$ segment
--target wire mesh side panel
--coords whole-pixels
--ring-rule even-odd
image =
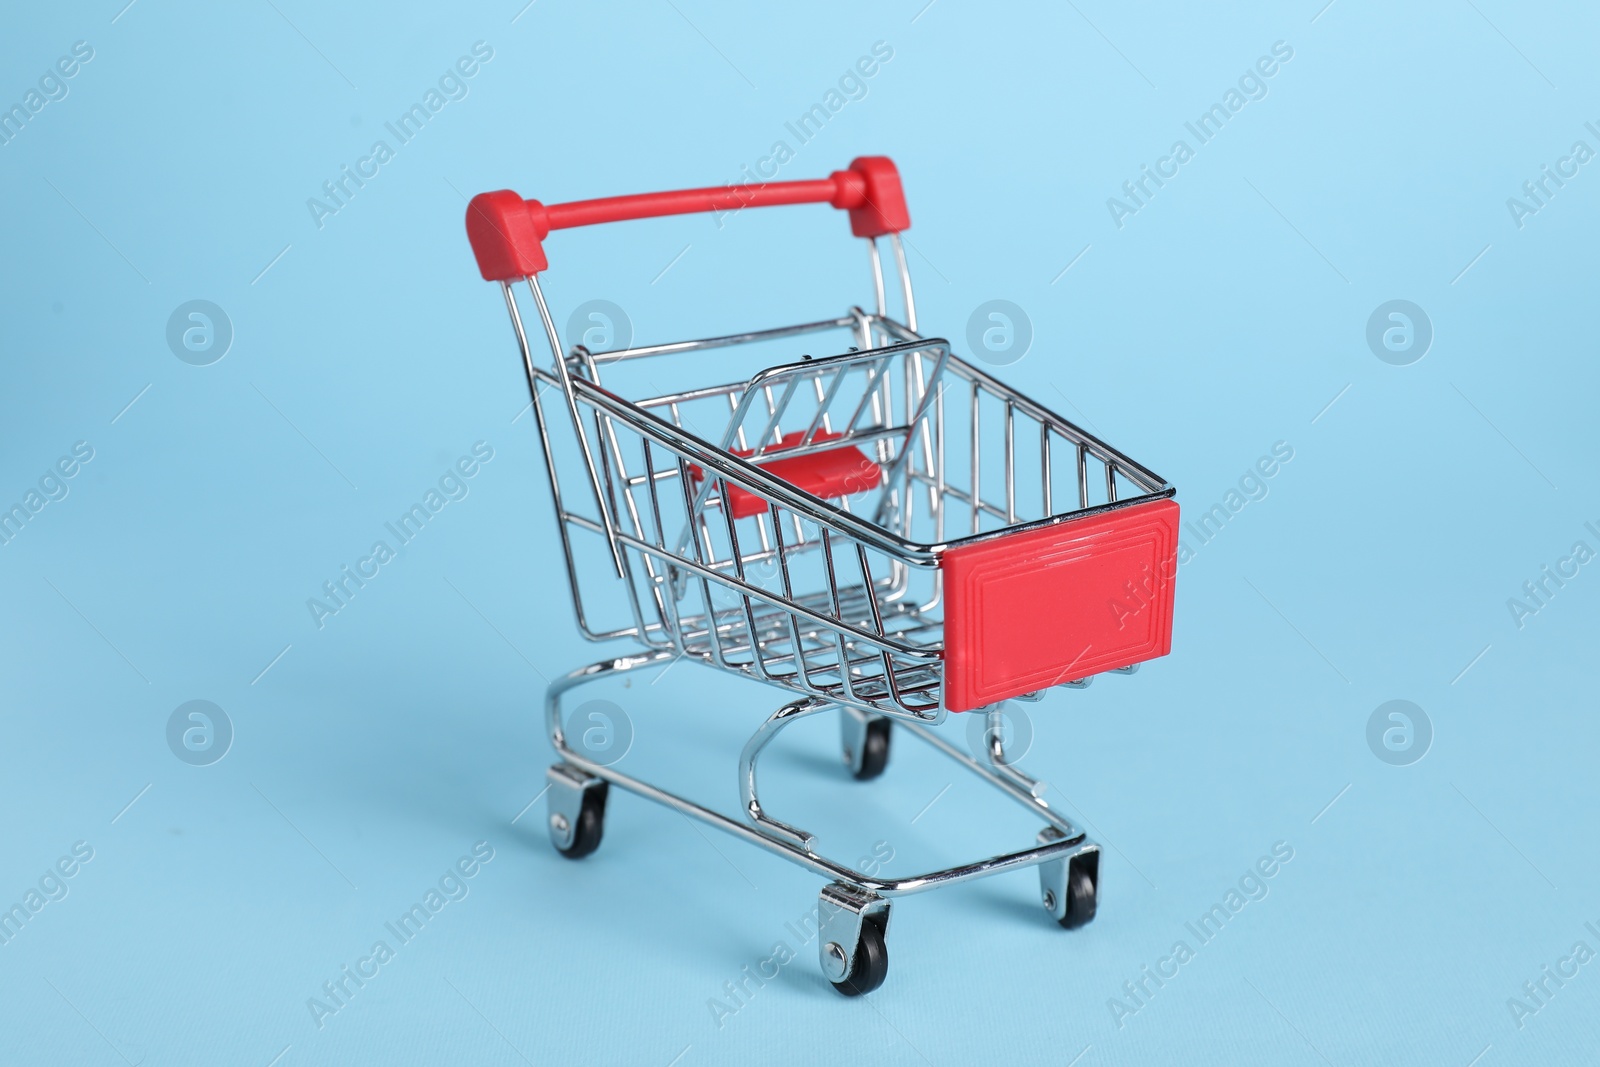
[[[612,499],[630,604],[642,640],[724,669],[824,698],[865,708],[931,717],[939,708],[941,626],[904,602],[903,592],[917,585],[931,591],[936,580],[935,559],[910,560],[864,525],[840,519],[879,510],[904,493],[906,463],[900,463],[922,397],[885,388],[886,375],[864,362],[846,369],[854,384],[835,388],[832,374],[801,375],[787,402],[759,387],[753,407],[742,385],[704,390],[633,407],[583,381],[578,388],[580,407],[598,442],[601,482]],[[863,476],[831,506],[802,495],[791,507],[729,465],[729,455],[748,450],[755,461],[844,448],[862,450]],[[729,425],[735,452],[708,449],[689,438],[719,411],[726,421],[743,405],[771,428],[739,449],[736,422]],[[859,394],[832,422],[830,439],[761,452],[760,440],[821,434],[830,403],[852,390]],[[649,406],[661,423],[641,412]]]
[[[905,533],[913,541],[944,544],[979,535],[992,535],[1014,527],[1162,495],[1168,488],[1163,481],[1127,456],[961,360],[952,358],[927,419],[927,430],[914,444],[907,477],[915,500],[921,504]]]

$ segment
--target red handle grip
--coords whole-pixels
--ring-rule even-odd
[[[898,172],[891,160],[881,156],[855,158],[848,168],[821,179],[705,188],[633,195],[548,205],[524,199],[509,189],[475,196],[467,209],[467,232],[484,279],[507,281],[541,272],[549,266],[541,242],[552,230],[648,217],[806,203],[825,203],[849,211],[852,231],[858,237],[875,237],[906,230],[910,221]]]

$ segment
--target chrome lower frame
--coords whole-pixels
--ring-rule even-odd
[[[831,708],[851,717],[853,710],[812,698],[791,701],[768,717],[745,744],[740,760],[739,779],[745,818],[735,818],[590,759],[567,745],[562,720],[562,697],[574,688],[643,668],[667,665],[678,657],[671,650],[656,650],[601,660],[574,671],[548,685],[545,702],[546,725],[552,743],[562,762],[551,769],[551,781],[570,781],[575,789],[585,781],[602,780],[763,848],[829,880],[821,899],[825,935],[818,939],[821,966],[831,982],[849,977],[864,915],[872,915],[887,929],[889,900],[1019,869],[1039,867],[1043,908],[1058,920],[1062,915],[1066,874],[1075,861],[1092,863],[1097,873],[1099,846],[1039,796],[1042,786],[1004,758],[1000,706],[987,709],[985,760],[981,762],[936,733],[931,726],[908,717],[891,715],[893,721],[1011,796],[1047,823],[1033,846],[926,873],[894,878],[871,875],[817,853],[814,835],[768,816],[759,802],[756,768],[760,754],[785,726]],[[561,848],[571,841],[569,828],[576,815],[572,789],[550,789],[547,820],[553,838]]]

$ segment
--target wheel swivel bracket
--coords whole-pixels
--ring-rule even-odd
[[[604,788],[607,783],[602,779],[565,764],[555,764],[548,768],[547,777],[549,785],[547,797],[548,827],[553,844],[564,851],[573,845],[585,797]]]
[[[865,924],[870,922],[876,924],[883,935],[887,936],[891,901],[864,889],[841,882],[836,882],[824,887],[820,894],[818,947],[821,969],[830,982],[839,983],[851,977]]]
[[[1077,851],[1066,853],[1038,865],[1042,906],[1059,922],[1068,916],[1070,876],[1075,872],[1086,873],[1092,885],[1098,887],[1099,845],[1085,840]],[[1054,827],[1047,827],[1038,833],[1038,843],[1045,844],[1066,839],[1066,835]]]

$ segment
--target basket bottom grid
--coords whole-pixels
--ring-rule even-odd
[[[684,653],[710,665],[842,703],[866,705],[882,711],[913,710],[925,716],[939,708],[942,686],[943,612],[900,601],[881,602],[877,605],[885,637],[908,652],[849,637],[787,609],[751,600],[748,606],[723,608],[714,613],[715,635],[704,614],[680,618],[680,631]],[[840,589],[839,616],[864,629],[875,629],[869,591],[857,586]],[[795,598],[799,605],[833,611],[832,602],[817,598]]]

